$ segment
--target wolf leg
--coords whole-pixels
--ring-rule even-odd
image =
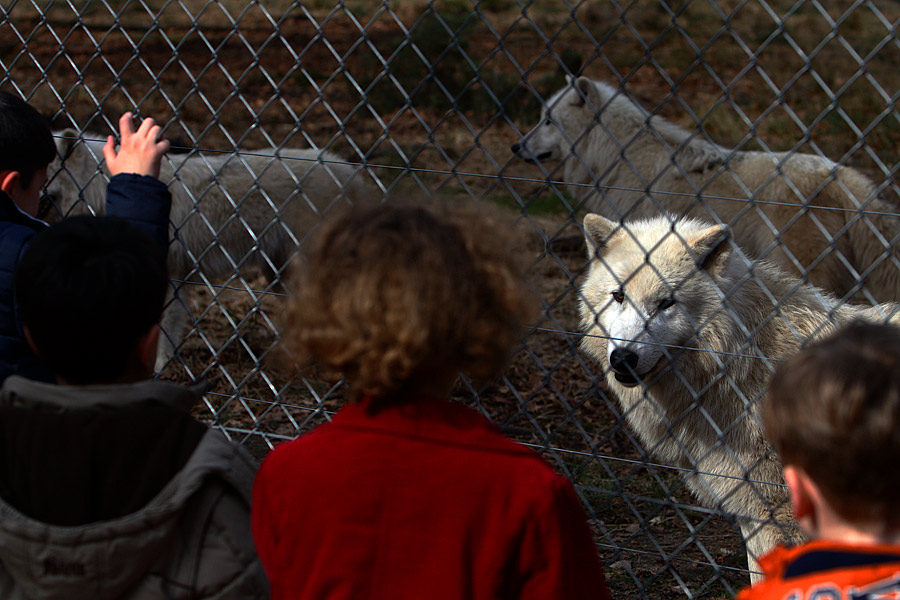
[[[750,572],[751,583],[755,584],[762,579],[758,562],[758,558],[768,553],[777,545],[791,546],[805,541],[805,537],[792,515],[790,501],[784,501],[773,507],[766,506],[756,512],[760,514],[757,518],[743,519],[740,522],[741,531],[746,545],[748,557],[748,565]]]
[[[176,355],[183,341],[186,324],[190,316],[190,310],[186,302],[182,288],[183,284],[172,283],[173,287],[167,294],[166,302],[161,321],[161,334],[156,358],[155,371],[158,375],[163,371]]]

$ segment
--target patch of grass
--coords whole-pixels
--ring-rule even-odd
[[[478,3],[479,7],[483,10],[491,12],[502,12],[514,8],[517,4],[517,0],[481,0]]]
[[[443,112],[464,109],[460,102],[463,94],[477,80],[475,71],[467,58],[471,37],[478,24],[462,6],[448,3],[441,12],[432,7],[426,8],[410,26],[408,35],[394,33],[375,43],[377,50],[388,62],[385,66],[372,54],[368,59],[365,71],[376,75],[359,77],[370,105],[381,113],[388,114],[407,104],[417,108],[428,108]]]
[[[587,456],[570,455],[566,455],[563,461],[567,469],[572,475],[573,484],[579,485],[587,488],[604,491],[615,491],[619,487],[613,478],[609,475],[608,471],[599,464],[599,459]]]
[[[547,98],[565,85],[567,75],[576,76],[580,74],[584,60],[580,52],[571,48],[564,48],[557,58],[557,68],[552,71],[545,71],[535,76],[535,80],[529,85],[516,74],[506,74],[502,81],[503,88],[507,92],[501,109],[509,119],[524,124],[533,124],[540,119],[542,107],[542,98]]]
[[[462,94],[461,99],[461,105],[469,107],[476,117],[482,118],[499,114],[504,114],[509,118],[515,121],[528,121],[537,120],[540,113],[540,101],[528,89],[517,74],[486,69],[480,72],[480,82]]]
[[[801,128],[792,117],[782,110],[776,109],[765,118],[757,121],[756,131],[754,137],[761,139],[773,150],[782,150],[788,147],[796,141],[802,134]]]
[[[697,113],[701,120],[700,125],[705,133],[715,142],[727,147],[731,147],[741,140],[747,133],[747,127],[730,106],[724,103],[713,103],[712,105],[698,106]]]
[[[483,200],[494,204],[503,208],[533,216],[544,215],[566,215],[570,213],[569,207],[575,202],[567,195],[560,196],[558,192],[548,191],[538,196],[534,196],[526,198],[522,198],[523,206],[516,197],[510,194],[496,192],[484,196]]]
[[[482,37],[486,25],[471,12],[471,5],[457,0],[447,0],[427,7],[410,23],[408,36],[395,33],[375,42],[375,47],[388,63],[385,67],[374,54],[368,55],[363,73],[375,73],[358,78],[365,88],[368,103],[379,112],[390,113],[405,106],[445,113],[450,111],[469,114],[479,119],[502,115],[514,120],[536,120],[540,112],[540,102],[517,72],[505,64],[506,56],[489,44],[474,45],[473,41]],[[538,83],[539,92],[545,96],[564,84],[566,73],[578,73],[583,59],[577,50],[566,48],[561,51],[556,72],[542,74]],[[491,3],[498,11],[499,4]]]

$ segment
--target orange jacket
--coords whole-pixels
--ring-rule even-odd
[[[752,587],[745,588],[738,593],[737,600],[757,600],[761,599],[786,600],[884,600],[900,598],[900,546],[878,545],[854,545],[832,541],[819,540],[791,548],[779,547],[760,559],[760,563],[765,580]]]

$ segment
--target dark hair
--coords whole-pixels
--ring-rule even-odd
[[[817,485],[833,510],[850,523],[880,523],[890,530],[900,525],[897,506],[900,495],[900,477],[895,476],[900,462],[900,329],[891,325],[872,324],[859,321],[845,327],[829,337],[814,343],[779,366],[772,380],[763,413],[767,436],[780,453],[783,463],[801,467]]]
[[[48,123],[39,112],[20,98],[9,93],[0,91],[0,171],[11,170],[20,172],[22,186],[30,185],[36,172],[47,167],[56,158],[56,148]]]
[[[295,292],[287,310],[284,344],[298,361],[312,360],[346,377],[352,401],[369,394],[383,402],[402,396],[408,383],[438,367],[458,369],[481,381],[495,375],[505,364],[512,349],[521,339],[526,321],[536,312],[536,296],[524,280],[524,253],[519,251],[509,222],[486,207],[431,210],[420,207],[383,205],[372,208],[356,206],[338,217],[328,218],[305,249],[306,259],[297,273]]]
[[[168,280],[164,257],[158,245],[146,232],[123,220],[112,217],[81,216],[68,219],[41,232],[33,240],[16,269],[15,292],[18,310],[40,356],[60,377],[73,384],[116,382],[128,372],[136,343],[160,319]]]

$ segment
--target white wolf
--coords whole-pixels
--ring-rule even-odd
[[[756,570],[755,558],[767,552],[776,542],[799,539],[782,479],[781,466],[764,437],[758,410],[775,363],[798,351],[806,340],[826,334],[853,320],[897,321],[900,305],[857,306],[841,303],[835,296],[786,274],[770,261],[750,263],[737,251],[726,227],[689,219],[674,220],[667,215],[620,225],[594,213],[583,219],[590,267],[581,289],[580,304],[584,350],[601,363],[610,389],[618,398],[624,417],[646,449],[663,462],[686,470],[688,487],[705,506],[720,509],[737,517],[748,549],[750,568]]]
[[[754,257],[770,259],[786,270],[839,295],[854,295],[864,286],[875,301],[900,300],[900,253],[896,243],[900,234],[900,218],[886,201],[878,197],[874,184],[859,171],[810,154],[741,151],[724,148],[644,110],[623,92],[606,84],[583,77],[573,79],[546,102],[541,122],[511,149],[528,162],[562,161],[563,177],[577,199],[591,211],[615,220],[646,218],[665,212],[729,225],[739,246]]]
[[[214,279],[236,276],[245,266],[260,266],[270,279],[279,276],[310,229],[318,223],[322,214],[336,204],[360,202],[366,198],[367,192],[361,173],[332,154],[309,149],[272,151],[265,149],[226,154],[169,155],[163,162],[159,179],[168,184],[173,199],[170,217],[169,273],[174,283],[174,295],[164,313],[162,323],[165,340],[161,343],[156,368],[162,370],[180,345],[189,313],[178,282],[204,277]],[[63,216],[83,212],[104,213],[108,175],[101,150],[106,137],[68,129],[56,134],[58,157],[50,166],[47,193]]]

